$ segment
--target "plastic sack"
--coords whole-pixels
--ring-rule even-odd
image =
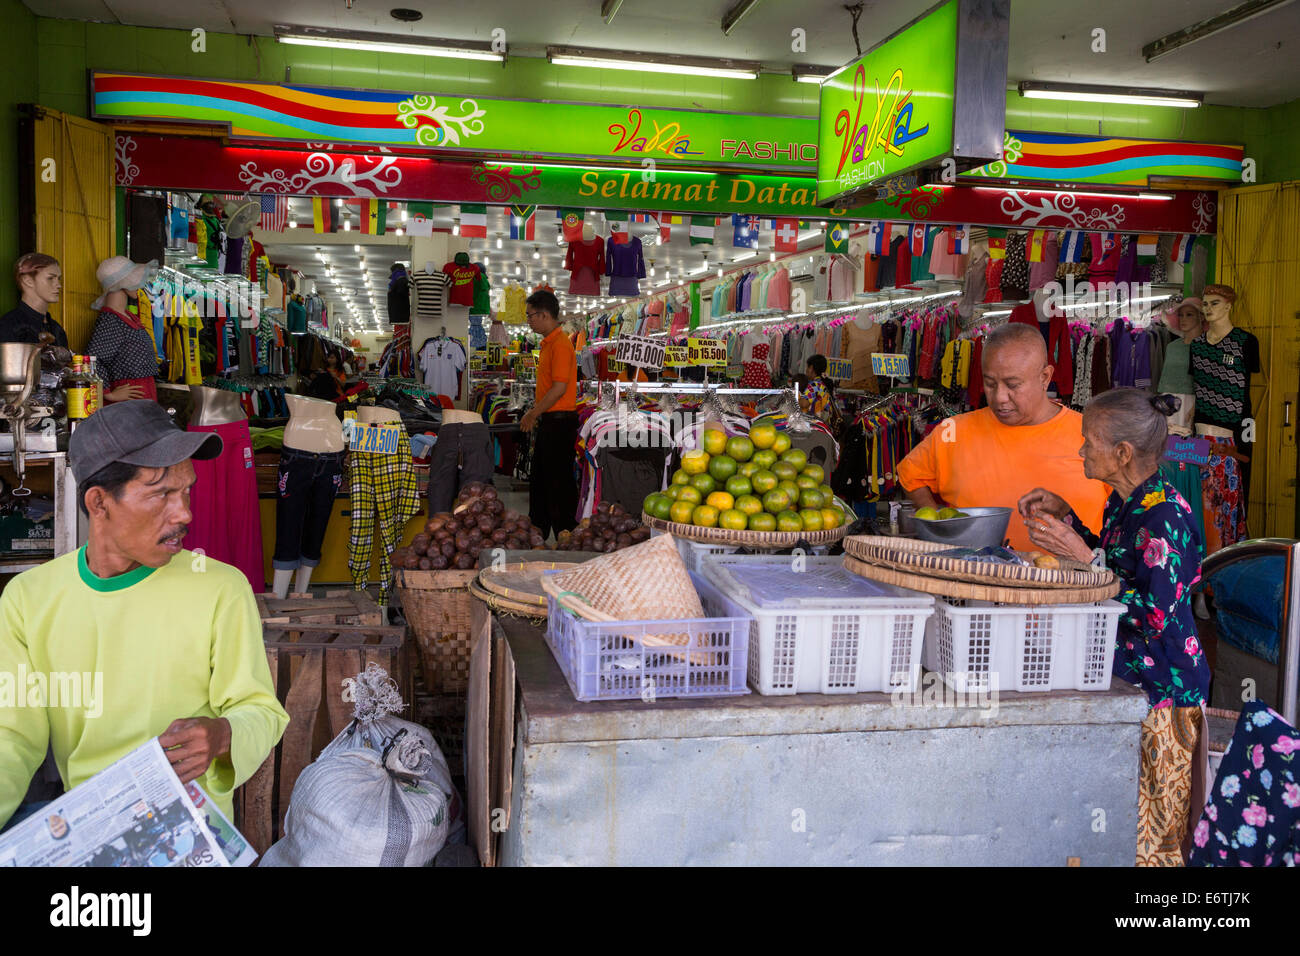
[[[447,841],[454,789],[445,759],[429,732],[419,725],[391,716],[403,706],[395,683],[379,665],[369,663],[362,675],[344,681],[344,699],[354,701],[354,719],[296,780],[284,824],[284,837],[267,850],[261,866],[426,866]]]

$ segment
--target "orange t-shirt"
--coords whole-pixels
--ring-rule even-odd
[[[557,327],[543,339],[536,371],[536,385],[535,400],[539,402],[556,381],[566,382],[566,392],[546,411],[576,411],[576,354],[572,344],[561,328]]]
[[[1103,508],[1110,491],[1104,483],[1085,477],[1080,449],[1083,443],[1080,413],[1063,407],[1052,419],[1040,425],[1008,426],[1001,424],[988,407],[958,416],[939,424],[898,466],[898,479],[908,492],[925,485],[952,507],[1011,507],[1012,513],[1008,531],[1011,547],[1020,550],[1035,550],[1017,506],[1021,496],[1040,486],[1063,497],[1092,532],[1100,533]]]

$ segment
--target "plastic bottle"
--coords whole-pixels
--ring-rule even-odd
[[[97,409],[96,380],[91,376],[84,356],[74,355],[71,370],[65,374],[63,383],[66,394],[67,415],[70,422],[85,420]]]

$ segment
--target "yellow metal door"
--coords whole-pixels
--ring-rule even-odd
[[[35,250],[56,257],[62,266],[63,282],[62,300],[51,307],[51,315],[65,327],[71,348],[80,352],[88,343],[95,317],[89,305],[101,294],[95,272],[100,261],[114,255],[114,135],[111,127],[38,106],[33,112],[33,177],[36,242]]]
[[[1247,523],[1251,536],[1297,537],[1297,458],[1296,437],[1300,390],[1300,249],[1295,238],[1300,235],[1300,181],[1240,188],[1221,193],[1216,280],[1233,287],[1238,297],[1233,309],[1233,324],[1252,332],[1259,340],[1262,372],[1253,383],[1251,391],[1256,428]]]

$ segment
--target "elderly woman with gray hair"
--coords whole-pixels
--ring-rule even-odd
[[[1084,408],[1082,428],[1085,475],[1111,487],[1099,536],[1083,525],[1062,497],[1042,487],[1028,493],[1018,503],[1034,544],[1056,555],[1090,562],[1097,547],[1104,552],[1106,564],[1121,580],[1120,602],[1127,607],[1118,624],[1113,673],[1145,690],[1152,708],[1142,726],[1137,864],[1142,865],[1183,865],[1190,807],[1201,808],[1204,792],[1204,756],[1198,779],[1196,753],[1205,751],[1203,706],[1208,697],[1210,670],[1198,640],[1191,604],[1193,586],[1200,580],[1200,533],[1190,505],[1158,470],[1167,442],[1167,417],[1178,410],[1178,397],[1118,388],[1098,395]]]

